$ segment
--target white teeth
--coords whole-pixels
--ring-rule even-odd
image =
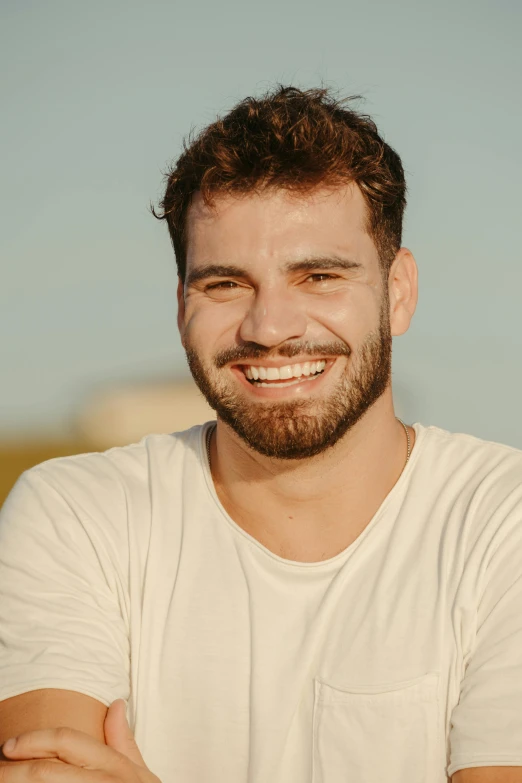
[[[245,374],[248,379],[256,381],[260,379],[261,381],[288,380],[294,378],[300,378],[303,376],[307,377],[321,372],[325,369],[326,363],[326,359],[314,362],[305,362],[301,364],[287,365],[279,368],[255,366],[247,366],[245,369]]]
[[[277,388],[279,388],[297,384],[312,381],[316,378],[310,377],[302,378],[298,379],[294,379],[281,383],[277,384]],[[269,387],[274,388],[274,384],[259,381],[254,383],[255,386],[260,387]]]

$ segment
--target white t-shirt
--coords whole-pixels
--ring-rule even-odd
[[[522,450],[415,423],[416,443],[404,472],[362,534],[346,550],[326,561],[303,564],[278,557],[240,528],[225,512],[216,495],[203,446],[208,423],[180,433],[148,436],[137,444],[107,451],[50,460],[22,474],[0,514],[0,700],[39,688],[66,688],[90,695],[107,706],[118,697],[129,699],[128,717],[146,764],[165,783],[445,783],[458,768],[478,766],[522,765]]]

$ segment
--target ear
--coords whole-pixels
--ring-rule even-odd
[[[178,308],[177,323],[182,345],[185,347],[184,337],[185,333],[185,311],[184,290],[184,286],[183,282],[179,276],[178,279],[177,296]]]
[[[408,329],[418,301],[418,272],[415,260],[411,252],[406,248],[401,248],[398,252],[390,269],[388,281],[390,308],[390,324],[392,336],[397,336],[405,333]]]

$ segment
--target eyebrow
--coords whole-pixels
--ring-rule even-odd
[[[283,267],[283,272],[289,272],[312,271],[318,269],[337,269],[352,270],[362,268],[362,264],[353,260],[345,259],[334,256],[318,256],[287,263]],[[212,264],[208,264],[191,271],[187,274],[185,283],[186,287],[192,285],[204,279],[212,277],[237,277],[242,278],[247,277],[246,271],[240,267],[230,265]]]

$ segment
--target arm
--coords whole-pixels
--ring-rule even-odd
[[[24,779],[63,781],[63,773],[48,764],[66,764],[72,773],[66,777],[76,780],[109,779],[115,783],[162,783],[145,764],[127,720],[125,703],[119,698],[107,708],[95,699],[75,692],[52,689],[42,689],[35,694],[30,692],[0,702],[0,719],[1,745],[6,741],[3,734],[7,723],[10,727],[23,725],[31,727],[17,736],[12,732],[10,737],[16,739],[15,745],[0,755],[0,779],[8,783]],[[2,715],[8,719],[2,724]],[[105,712],[105,719],[100,722]]]
[[[71,463],[51,463],[53,471],[41,466],[20,478],[0,511],[0,742],[24,732],[66,725],[103,742],[103,723],[110,703],[118,698],[128,698],[130,686],[130,647],[126,610],[125,582],[120,572],[113,542],[102,538],[112,522],[118,524],[120,508],[110,488],[110,479],[103,474],[91,489],[88,471],[83,458]],[[100,504],[108,511],[89,506],[101,496]],[[109,492],[101,492],[99,483],[109,483]]]
[[[451,779],[451,783],[522,783],[522,767],[505,766],[501,767],[481,767],[461,769],[454,774]]]
[[[0,702],[0,746],[8,739],[30,731],[66,726],[83,732],[105,744],[104,723],[108,710],[106,706],[94,698],[71,690],[53,689],[39,689],[9,698]],[[0,754],[0,761],[5,761],[5,757]]]

